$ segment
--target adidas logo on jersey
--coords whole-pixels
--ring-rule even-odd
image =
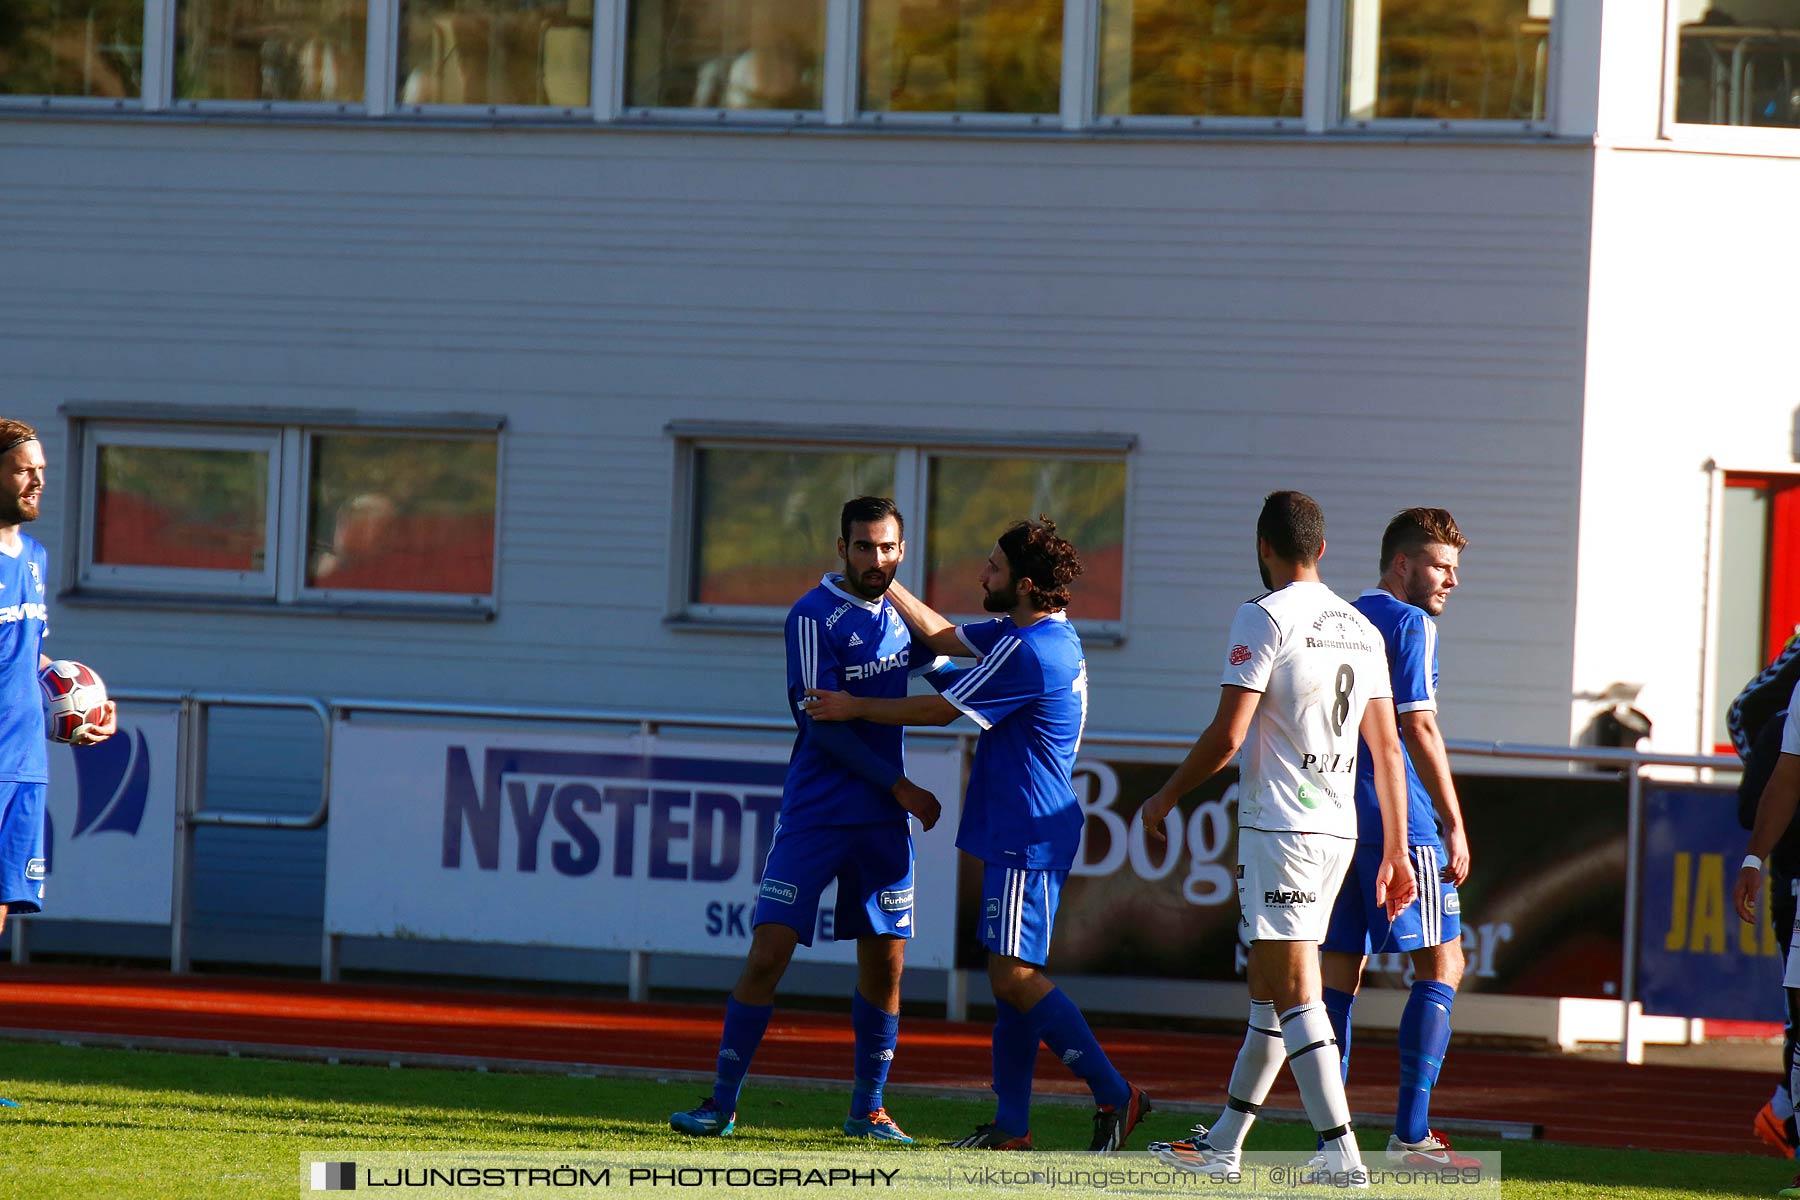
[[[864,644],[859,634],[853,632],[847,644],[850,647],[858,647]]]

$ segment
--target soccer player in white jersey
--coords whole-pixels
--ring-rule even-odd
[[[1322,958],[1323,996],[1348,1079],[1353,1005],[1369,953],[1398,950],[1409,955],[1415,973],[1397,1035],[1400,1065],[1395,1127],[1387,1148],[1388,1163],[1402,1167],[1468,1168],[1480,1164],[1454,1151],[1445,1136],[1429,1128],[1429,1100],[1449,1044],[1451,1015],[1463,968],[1458,886],[1467,878],[1471,858],[1443,737],[1437,724],[1437,634],[1435,622],[1458,583],[1459,555],[1468,543],[1447,509],[1418,507],[1399,512],[1383,531],[1379,585],[1362,593],[1353,604],[1382,634],[1405,753],[1409,855],[1419,884],[1419,898],[1391,922],[1373,897],[1374,878],[1383,850],[1382,824],[1369,761],[1359,760],[1356,781],[1359,845],[1329,922]]]
[[[1001,534],[980,575],[984,608],[996,618],[956,626],[896,585],[890,594],[920,641],[938,655],[974,655],[982,661],[937,695],[882,700],[814,690],[812,712],[818,721],[858,718],[890,724],[944,725],[966,715],[980,727],[956,844],[983,862],[983,899],[978,936],[988,951],[988,975],[997,1002],[993,1040],[993,1087],[997,1100],[995,1118],[950,1146],[969,1149],[1030,1150],[1029,1112],[1035,1062],[1040,1041],[1089,1086],[1097,1102],[1090,1151],[1116,1152],[1151,1107],[1148,1096],[1114,1069],[1079,1009],[1044,973],[1058,902],[1080,842],[1084,817],[1071,780],[1087,710],[1087,671],[1081,641],[1064,611],[1071,598],[1069,586],[1082,570],[1076,548],[1045,519],[1015,523]]]
[[[1239,1171],[1244,1138],[1286,1058],[1325,1153],[1324,1168],[1334,1181],[1366,1186],[1367,1177],[1355,1142],[1332,1030],[1321,998],[1318,946],[1357,840],[1354,788],[1359,731],[1371,750],[1383,821],[1383,855],[1374,890],[1391,915],[1412,901],[1416,888],[1406,853],[1404,773],[1385,656],[1379,633],[1349,604],[1320,582],[1317,564],[1325,549],[1323,516],[1316,502],[1300,492],[1278,491],[1267,496],[1257,524],[1257,555],[1266,593],[1243,605],[1232,622],[1217,713],[1177,771],[1140,810],[1148,838],[1161,841],[1164,818],[1183,795],[1215,774],[1242,749],[1238,808],[1240,909],[1250,947],[1248,977],[1251,1000],[1249,1030],[1230,1079],[1227,1109],[1211,1129],[1197,1125],[1191,1138],[1150,1147],[1161,1161],[1195,1173],[1223,1177]]]
[[[1742,921],[1755,924],[1758,895],[1761,890],[1764,860],[1770,856],[1793,819],[1800,800],[1800,685],[1795,685],[1781,739],[1780,754],[1759,801],[1747,853],[1734,886],[1734,906]],[[1790,1012],[1800,1003],[1800,953],[1796,953],[1796,940],[1800,938],[1800,922],[1784,934],[1791,940],[1783,984],[1788,991]],[[1800,1095],[1800,1052],[1789,1063],[1791,1092]],[[1776,1193],[1782,1198],[1800,1198],[1800,1176],[1796,1176],[1792,1185]]]

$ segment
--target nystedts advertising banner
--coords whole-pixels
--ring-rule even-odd
[[[357,719],[334,728],[325,928],[334,934],[737,956],[746,951],[765,858],[776,827],[789,748],[786,740],[704,742],[656,735],[540,735],[502,726],[475,728],[429,727]],[[929,835],[915,831],[915,936],[907,957],[914,966],[949,967],[953,955],[955,852],[952,844],[960,797],[960,761],[954,749],[914,741],[908,747],[907,774],[943,802],[943,819]],[[817,961],[855,961],[854,942],[832,940],[835,884],[821,900],[812,949],[799,954]]]

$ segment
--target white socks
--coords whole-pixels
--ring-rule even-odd
[[[1293,1073],[1309,1119],[1323,1141],[1329,1169],[1335,1172],[1360,1168],[1362,1164],[1351,1128],[1349,1111],[1342,1078],[1339,1054],[1326,1009],[1318,1002],[1292,1008],[1280,1016],[1281,1032],[1289,1066]],[[1233,1090],[1235,1095],[1236,1077],[1234,1073]]]
[[[1240,1151],[1260,1106],[1274,1083],[1283,1061],[1283,1037],[1271,1002],[1252,1000],[1247,1035],[1230,1077],[1227,1107],[1209,1132],[1207,1142],[1217,1150]]]

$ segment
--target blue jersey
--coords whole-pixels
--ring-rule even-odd
[[[792,607],[785,622],[788,700],[798,730],[787,773],[780,817],[782,828],[905,822],[906,815],[889,790],[903,772],[902,727],[858,721],[834,725],[814,722],[799,702],[808,688],[846,692],[861,697],[896,698],[906,696],[912,643],[906,626],[886,598],[866,601],[844,587],[840,576],[828,575]]]
[[[1414,711],[1435,711],[1438,676],[1436,623],[1424,610],[1400,600],[1385,590],[1372,589],[1359,596],[1352,604],[1379,631],[1384,641],[1397,716]],[[1408,803],[1408,844],[1415,846],[1440,845],[1437,821],[1430,797],[1403,745]],[[1359,739],[1356,792],[1359,843],[1381,844],[1383,825],[1375,789],[1369,747]]]
[[[21,547],[16,556],[0,550],[0,781],[44,783],[48,781],[44,699],[37,679],[42,641],[47,630],[45,581],[48,569],[47,551],[35,538],[21,532]]]
[[[1072,774],[1087,713],[1087,675],[1082,646],[1074,628],[1059,611],[1020,629],[1007,617],[960,626],[958,636],[982,661],[945,688],[942,694],[981,728],[957,838],[957,846],[989,864],[1033,870],[1070,870],[1080,843],[1084,818],[1072,786]]]

